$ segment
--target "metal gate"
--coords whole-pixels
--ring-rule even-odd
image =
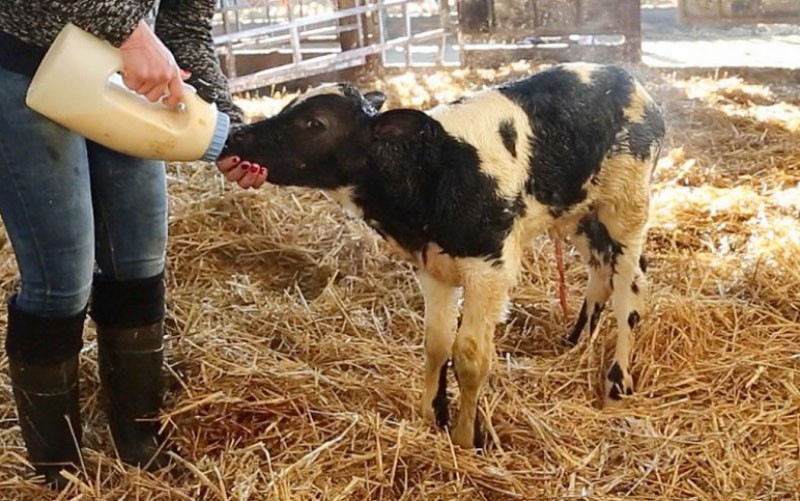
[[[800,0],[679,0],[679,13],[681,22],[688,24],[741,24],[764,23],[787,23],[791,24],[800,23]]]
[[[641,57],[641,13],[640,0],[461,0],[459,7],[459,24],[462,31],[468,35],[465,50],[487,50],[493,52],[492,58],[499,52],[527,49],[554,49],[553,53],[585,50],[590,53],[603,46],[616,48],[616,57],[632,61],[639,61]]]
[[[449,0],[219,0],[214,25],[214,41],[224,70],[229,77],[231,91],[240,92],[366,64],[370,56],[385,64],[392,62],[409,66],[412,62],[412,46],[423,43],[438,45],[438,53],[434,57],[434,62],[442,63],[447,37],[451,32]]]

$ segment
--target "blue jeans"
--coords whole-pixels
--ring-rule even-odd
[[[167,233],[166,175],[163,162],[136,159],[114,152],[87,140],[29,109],[24,102],[30,78],[0,68],[0,213],[11,241],[19,269],[21,285],[15,304],[23,311],[43,317],[66,317],[80,312],[88,302],[96,262],[100,272],[116,280],[141,279],[157,275],[164,270]]]

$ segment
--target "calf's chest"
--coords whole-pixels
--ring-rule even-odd
[[[428,243],[424,249],[420,251],[412,253],[400,245],[395,239],[390,236],[384,236],[392,251],[392,257],[411,263],[417,269],[424,270],[437,280],[452,286],[461,286],[461,278],[456,259],[444,252],[438,244],[434,243]]]

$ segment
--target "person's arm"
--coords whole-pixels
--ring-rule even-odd
[[[144,21],[151,2],[139,0],[61,0],[51,2],[53,12],[61,18],[110,43],[120,49],[123,61],[122,73],[124,82],[128,87],[155,102],[169,91],[169,97],[164,101],[167,106],[176,107],[182,98],[182,75],[172,55],[157,38]]]
[[[243,123],[243,113],[233,102],[228,87],[227,79],[222,72],[215,52],[211,30],[215,2],[211,0],[161,0],[156,21],[155,32],[174,56],[180,67],[190,72],[191,76],[187,79],[187,83],[192,84],[203,98],[216,104],[219,110],[229,115],[233,124]]]
[[[67,21],[118,47],[130,36],[147,13],[149,2],[137,0],[75,0],[51,2],[54,12]]]

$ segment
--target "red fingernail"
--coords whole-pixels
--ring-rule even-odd
[[[257,165],[253,165],[250,169],[250,172],[255,173],[257,173],[259,171],[259,167]]]
[[[231,158],[231,160],[234,164],[238,164],[241,161],[239,157],[237,156],[235,156]]]
[[[246,170],[249,169],[250,165],[248,162],[242,162],[239,166],[244,169]]]
[[[266,173],[266,169],[265,167],[261,167],[260,171],[260,175],[261,173],[262,175]]]

